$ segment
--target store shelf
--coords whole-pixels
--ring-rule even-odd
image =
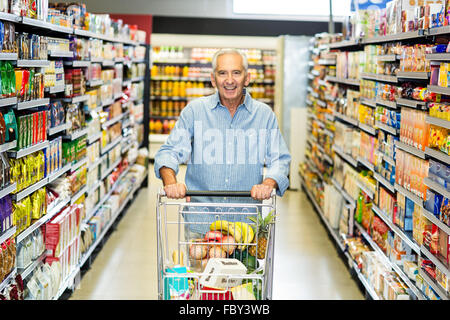
[[[64,65],[66,66],[79,67],[77,68],[84,67],[89,67],[91,63],[89,60],[75,60],[71,61],[64,61]]]
[[[120,121],[129,114],[129,111],[128,111],[126,112],[125,112],[116,117],[109,120],[103,123],[102,126],[103,129],[108,129],[106,128]]]
[[[357,161],[360,163],[369,170],[373,172],[375,172],[374,165],[371,163],[366,159],[362,157],[357,157]]]
[[[86,85],[90,87],[94,87],[103,85],[103,80],[99,79],[94,79],[96,80],[91,80],[87,81]]]
[[[67,172],[70,171],[72,166],[71,163],[69,163],[65,165],[65,166],[58,170],[50,174],[47,179],[49,184],[51,183],[57,179],[62,175]]]
[[[338,155],[349,163],[355,168],[358,166],[358,161],[353,158],[352,156],[345,154],[341,148],[335,145],[333,145],[333,151],[337,153]]]
[[[427,54],[425,55],[425,59],[433,61],[450,61],[450,53],[434,53],[432,54]]]
[[[0,244],[4,242],[10,238],[13,237],[16,232],[16,226],[12,226],[12,227],[5,231],[1,234],[0,235]]]
[[[4,98],[0,99],[0,107],[11,106],[13,106],[17,104],[17,97],[12,97],[8,98]]]
[[[78,201],[87,191],[87,187],[85,184],[82,188],[73,195],[72,195],[70,203],[72,205]]]
[[[364,72],[360,75],[362,79],[372,80],[386,82],[393,83],[397,83],[398,81],[396,76],[368,73],[367,73]]]
[[[397,78],[411,79],[424,80],[428,80],[429,78],[429,72],[403,72],[401,71],[397,73]]]
[[[63,139],[72,140],[72,141],[77,139],[83,136],[87,135],[88,131],[88,130],[87,126],[86,128],[76,130],[76,131],[69,134],[63,136]]]
[[[426,147],[425,152],[426,155],[430,157],[438,160],[448,165],[450,165],[450,156],[447,154],[441,151]]]
[[[84,157],[84,158],[76,162],[71,164],[70,172],[74,172],[81,167],[87,163],[87,157]]]
[[[87,101],[89,100],[89,95],[79,95],[81,96],[77,96],[70,98],[64,98],[64,101],[69,102],[74,104]]]
[[[390,164],[391,165],[395,167],[396,165],[396,163],[394,159],[384,154],[382,154],[383,160]]]
[[[50,50],[49,49],[48,54],[50,57],[61,58],[73,58],[73,54],[74,55],[72,51],[54,51]]]
[[[438,218],[431,212],[424,208],[422,208],[421,211],[424,216],[431,222],[437,226],[439,227],[439,229],[449,235],[450,235],[450,227],[443,222]]]
[[[348,85],[357,86],[361,85],[359,79],[347,79],[336,77],[330,76],[326,76],[325,80],[328,81],[336,83],[344,84]]]
[[[317,65],[336,65],[336,60],[334,59],[319,59],[317,63],[319,64]]]
[[[15,109],[19,110],[23,110],[27,109],[34,108],[41,106],[48,105],[50,101],[50,99],[48,98],[42,98],[44,99],[39,99],[22,102],[17,103],[17,104],[15,107]]]
[[[90,135],[88,135],[87,139],[87,143],[90,144],[91,144],[96,141],[100,140],[102,136],[102,134],[103,133],[99,132],[98,133]]]
[[[16,193],[17,194],[11,194],[11,196],[12,200],[17,202],[23,199],[29,195],[43,187],[47,184],[48,180],[47,178],[44,178],[39,181],[21,191]]]
[[[42,254],[28,266],[27,267],[22,269],[18,268],[17,271],[17,273],[21,274],[22,279],[26,279],[40,264],[42,264],[46,257],[47,253],[47,252],[45,249]]]
[[[397,105],[404,106],[412,108],[421,110],[422,109],[426,109],[427,104],[426,103],[426,102],[408,99],[402,98],[397,98],[396,101]]]
[[[14,268],[8,275],[0,284],[0,292],[2,292],[10,283],[16,276],[17,274],[17,268]]]
[[[50,63],[50,61],[48,60],[28,60],[21,59],[17,60],[17,67],[48,67]]]
[[[365,105],[371,107],[375,108],[376,106],[376,101],[375,99],[361,98],[360,99],[360,103]]]
[[[94,162],[88,165],[87,170],[87,171],[91,171],[97,168],[101,164],[102,160],[101,158],[96,158],[98,159]]]
[[[17,144],[17,140],[13,140],[15,141],[8,142],[1,145],[0,146],[0,153],[2,153],[12,149],[16,148]]]
[[[396,140],[395,143],[395,145],[397,148],[407,152],[413,155],[422,159],[425,159],[425,152],[416,148],[406,144],[400,141]]]
[[[428,85],[427,88],[428,91],[440,94],[446,95],[450,95],[450,87],[442,87],[434,85]]]
[[[3,187],[0,191],[0,199],[2,199],[4,197],[17,189],[17,183],[15,182],[11,184],[10,183],[7,187]]]
[[[395,186],[391,184],[391,183],[378,173],[376,172],[374,172],[374,178],[385,187],[390,190],[390,191],[394,193],[396,192],[395,187]]]
[[[388,225],[390,229],[400,237],[412,250],[418,254],[420,254],[420,246],[405,233],[405,232],[392,222],[392,218],[389,217],[387,213],[374,204],[372,204],[372,210]]]
[[[58,126],[54,127],[48,129],[48,135],[55,135],[55,134],[60,132],[65,131],[71,128],[72,124],[70,123],[65,123]]]
[[[357,179],[356,184],[369,198],[373,200],[374,198],[374,192],[363,182],[358,180]]]
[[[403,195],[411,200],[416,204],[423,208],[423,199],[419,197],[411,192],[407,190],[403,187],[396,183],[395,185],[395,189]]]
[[[65,90],[65,84],[51,87],[44,88],[44,91],[50,93],[50,94],[54,94],[62,92],[66,91]]]
[[[358,120],[354,119],[350,117],[337,112],[335,112],[333,113],[335,118],[338,118],[352,125],[357,126],[358,126]]]
[[[426,116],[426,123],[434,125],[448,129],[450,129],[450,121],[449,121],[442,119],[434,117],[428,116]]]
[[[426,271],[425,271],[421,268],[419,268],[419,274],[429,286],[431,286],[433,289],[438,295],[442,300],[450,300],[450,296],[446,294],[445,290],[433,279],[428,275]]]
[[[399,130],[391,126],[390,126],[378,121],[375,121],[375,126],[384,131],[396,136],[399,134]]]
[[[450,271],[446,265],[437,257],[433,254],[423,245],[420,248],[421,253],[425,255],[429,260],[431,260],[436,267],[437,268],[449,278],[450,276]]]
[[[388,54],[386,55],[381,55],[375,56],[376,60],[378,61],[389,62],[394,62],[401,59],[399,55],[392,54]]]
[[[34,145],[17,151],[11,150],[8,151],[8,156],[12,158],[18,159],[33,153],[40,150],[47,148],[49,145],[49,141],[47,140],[42,142],[41,142]]]
[[[356,207],[356,200],[352,198],[338,182],[333,178],[331,180],[336,189],[340,192],[347,202],[347,203],[351,205],[354,210]]]
[[[450,198],[450,192],[444,187],[440,184],[432,180],[431,178],[427,177],[423,179],[423,183],[428,187],[433,190],[442,195],[446,198]]]
[[[107,169],[103,172],[100,179],[103,180],[108,177],[121,162],[122,160],[122,158],[119,158]]]
[[[376,104],[391,108],[392,109],[397,109],[397,103],[394,101],[390,101],[384,100],[378,97],[376,99]]]
[[[102,146],[100,151],[101,155],[103,155],[105,154],[117,145],[122,141],[122,135],[111,142],[103,148],[102,149]]]
[[[376,135],[377,133],[377,129],[369,125],[359,122],[358,124],[359,128],[366,132],[367,133],[372,135]]]

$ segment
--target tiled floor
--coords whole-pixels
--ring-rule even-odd
[[[277,200],[277,210],[278,214],[275,245],[273,299],[337,299],[364,299],[363,295],[347,269],[344,262],[338,256],[336,250],[318,216],[304,193],[300,191],[287,191],[284,197]],[[72,295],[70,299],[85,299],[89,300],[108,299],[157,299],[156,209],[156,194],[161,184],[155,177],[150,167],[150,187],[141,190],[126,213],[93,262],[90,269],[84,275],[79,286]],[[182,176],[184,172],[180,170]]]

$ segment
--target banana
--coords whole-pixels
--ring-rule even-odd
[[[244,222],[236,222],[235,224],[239,226],[242,232],[243,238],[242,243],[251,243],[253,240],[254,236],[254,232],[252,227],[248,224]],[[247,246],[248,245],[242,245],[238,247],[240,250],[244,250]]]
[[[237,243],[243,242],[242,241],[242,232],[240,226],[226,220],[217,220],[210,225],[210,229],[211,231],[220,230],[225,232],[228,233],[234,237]]]

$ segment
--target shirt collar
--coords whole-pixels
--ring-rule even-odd
[[[251,113],[253,109],[253,100],[250,94],[246,89],[245,87],[244,89],[244,93],[245,97],[243,102],[242,105],[246,108],[249,113]],[[214,109],[219,106],[222,106],[220,100],[218,90],[216,90],[215,94],[212,95],[212,100],[213,100],[210,106],[211,109]]]

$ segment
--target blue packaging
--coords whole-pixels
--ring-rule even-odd
[[[426,196],[426,200],[424,203],[425,209],[429,211],[430,212],[434,212],[434,210],[435,194],[432,190],[428,189],[427,190]]]

